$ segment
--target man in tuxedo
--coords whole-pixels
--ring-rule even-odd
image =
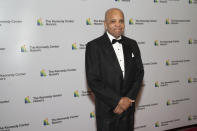
[[[107,10],[105,14],[105,19],[104,24],[106,32],[102,36],[91,41],[87,43],[85,58],[87,82],[89,87],[93,92],[95,96],[96,119],[97,127],[97,131],[133,131],[134,127],[134,123],[135,101],[141,86],[144,74],[144,71],[140,53],[138,46],[135,40],[123,36],[125,26],[124,21],[124,14],[120,9],[116,8],[112,8]]]

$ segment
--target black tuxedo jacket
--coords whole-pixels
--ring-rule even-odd
[[[89,42],[86,47],[86,56],[85,54],[86,60],[85,62],[86,66],[86,73],[88,85],[93,92],[95,96],[96,116],[98,118],[110,118],[118,115],[112,112],[118,104],[119,100],[123,97],[128,97],[133,100],[135,100],[140,89],[144,74],[144,71],[140,53],[137,42],[122,35],[123,43],[122,42],[124,56],[125,66],[125,74],[124,79],[122,73],[121,68],[112,45],[106,33],[104,35],[94,40]],[[134,112],[134,103],[128,110]]]

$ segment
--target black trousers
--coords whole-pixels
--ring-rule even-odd
[[[97,122],[97,131],[133,131],[134,129],[134,113],[133,112],[126,115],[118,116],[118,115],[112,118],[96,118]]]

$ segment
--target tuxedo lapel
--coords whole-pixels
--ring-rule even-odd
[[[122,44],[124,56],[125,71],[125,75],[124,79],[127,79],[128,71],[129,67],[130,69],[129,65],[129,61],[131,61],[131,60],[133,56],[132,57],[133,52],[132,45],[126,42],[126,41],[123,36],[123,44]]]
[[[103,47],[107,54],[111,60],[112,67],[116,68],[115,69],[115,71],[116,71],[121,74],[121,75],[123,79],[122,71],[120,66],[116,55],[111,42],[106,33],[103,35]]]

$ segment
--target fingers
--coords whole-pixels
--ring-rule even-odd
[[[118,104],[123,110],[127,110],[128,108],[131,104],[131,102],[134,102],[127,97],[122,97],[119,102]]]
[[[114,109],[114,113],[119,114],[120,114],[125,110],[123,110],[118,106]]]
[[[135,103],[135,100],[130,99],[127,97],[122,97],[119,102],[117,106],[116,107],[113,112],[117,114],[120,114],[125,111],[130,107],[128,106],[131,106],[134,101]]]
[[[135,100],[129,99],[130,104],[131,103],[135,102]]]
[[[124,110],[124,111],[127,110],[130,105],[131,104],[120,104],[120,106],[119,104],[120,108]]]

